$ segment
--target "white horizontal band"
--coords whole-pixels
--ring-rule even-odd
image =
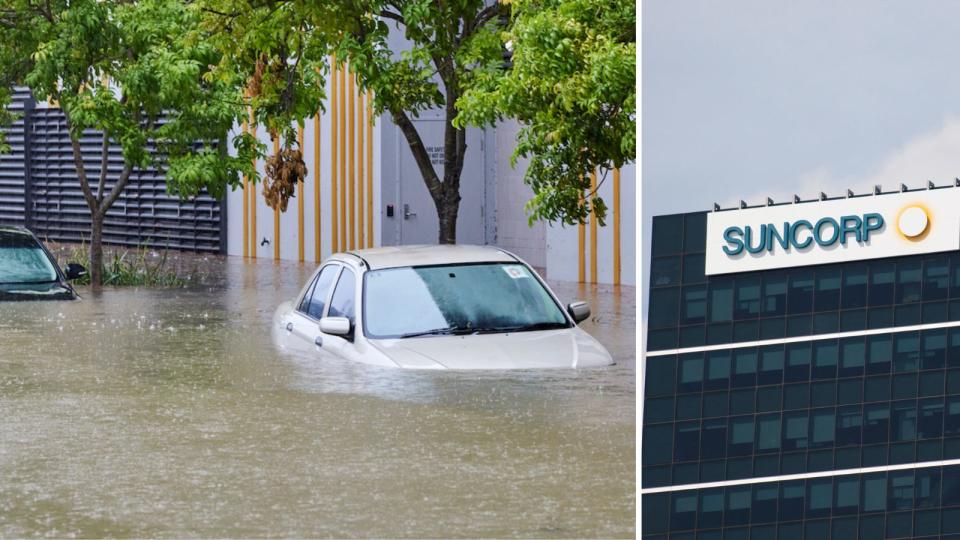
[[[652,351],[646,353],[646,357],[653,357],[689,353],[704,352],[770,345],[785,344],[833,339],[850,337],[865,336],[922,330],[960,327],[960,321],[947,321],[949,322],[934,323],[873,329],[802,336],[720,344]]]
[[[669,486],[641,489],[641,494],[653,494],[658,493],[743,485],[837,476],[860,474],[947,466],[960,465],[960,459],[943,460],[870,467],[823,471],[774,476],[756,477],[741,479]]]

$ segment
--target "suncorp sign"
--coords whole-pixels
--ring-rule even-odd
[[[960,249],[960,188],[942,189],[730,211],[714,212],[708,215],[707,234],[706,273],[710,275],[876,258],[947,251]]]

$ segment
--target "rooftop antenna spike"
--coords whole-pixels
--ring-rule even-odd
[[[847,198],[854,197],[854,192],[850,189],[848,187],[847,192]]]
[[[794,203],[800,203],[801,201],[801,199],[798,194],[797,196],[795,193],[794,198]]]
[[[774,202],[772,198],[768,197],[767,198],[767,206],[771,206],[774,205]]]
[[[874,195],[878,195],[882,194],[882,186],[878,184],[874,186]]]
[[[720,211],[721,208],[719,204],[715,202],[713,205],[713,210],[716,211]]]
[[[740,200],[740,207],[741,209],[745,209],[747,207],[747,203],[743,200]]]
[[[903,182],[902,184],[901,182],[900,187],[901,192],[905,192],[909,189],[908,188]]]
[[[824,192],[820,192],[820,200],[822,201],[827,199],[827,194]]]
[[[934,182],[932,181],[928,181],[928,189],[934,189],[935,187]]]

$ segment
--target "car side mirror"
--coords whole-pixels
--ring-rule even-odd
[[[569,314],[574,320],[578,324],[589,317],[591,313],[590,308],[588,303],[584,301],[576,301],[569,304],[567,308]]]
[[[82,265],[78,263],[68,263],[65,270],[65,273],[67,280],[73,280],[81,278],[87,275],[87,269]]]
[[[336,335],[346,337],[351,333],[351,323],[349,319],[345,317],[323,317],[318,324],[321,332],[332,335]]]

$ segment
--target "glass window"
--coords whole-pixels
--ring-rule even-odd
[[[746,319],[755,318],[759,315],[761,299],[761,283],[759,275],[753,275],[748,277],[741,277],[736,279],[736,303],[734,313],[734,318],[739,320]]]
[[[810,343],[787,344],[787,363],[785,377],[785,382],[794,382],[808,380],[810,376],[810,362],[811,352]]]
[[[947,506],[960,505],[960,466],[948,466],[943,468],[942,473],[942,505]]]
[[[919,347],[919,337],[917,333],[913,332],[896,334],[894,338],[894,348],[895,352],[894,359],[894,372],[913,371],[919,369],[919,358],[920,354]]]
[[[707,361],[707,379],[704,385],[704,390],[710,390],[725,389],[729,386],[730,370],[730,351],[725,350],[708,352]]]
[[[713,322],[728,321],[732,319],[733,311],[734,290],[732,281],[727,279],[716,279],[709,282],[710,300],[710,316],[707,322]]]
[[[655,256],[676,254],[681,252],[683,248],[683,214],[660,216],[653,217],[652,238],[652,255]]]
[[[658,444],[648,444],[642,445],[642,461],[644,465],[654,465],[666,463],[670,463],[672,459],[672,450],[671,446],[673,429],[670,424],[662,425],[644,426],[643,431],[643,436],[645,441],[658,441]]]
[[[651,259],[651,273],[650,282],[652,287],[660,287],[672,285],[678,285],[680,281],[681,269],[679,256],[670,256]]]
[[[783,418],[783,442],[782,444],[784,451],[798,450],[808,448],[808,417],[806,411],[794,412],[784,413]]]
[[[751,514],[751,523],[768,523],[776,521],[777,517],[777,510],[778,488],[776,483],[771,482],[764,484],[756,484],[753,488],[753,502]]]
[[[921,337],[923,350],[921,363],[922,369],[938,369],[944,367],[946,355],[946,340],[947,342],[946,330],[942,329],[936,330],[926,330],[921,333]]]
[[[736,487],[728,487],[726,491],[727,499],[727,507],[724,518],[724,526],[739,525],[743,525],[749,523],[750,518],[751,486],[738,486]]]
[[[702,353],[690,353],[678,356],[679,369],[678,372],[678,381],[677,388],[679,393],[693,392],[697,392],[701,391],[703,378],[704,366],[704,357]]]
[[[886,373],[890,371],[893,357],[893,350],[892,337],[888,335],[867,336],[869,359],[867,370],[868,374]]]
[[[706,281],[705,270],[705,256],[701,253],[696,254],[688,254],[683,257],[683,264],[682,279],[684,284],[699,283]]]
[[[762,385],[769,384],[777,384],[781,382],[783,378],[784,356],[784,351],[782,346],[777,345],[760,348],[760,353],[761,361],[760,372],[758,376],[758,384]]]
[[[865,343],[863,337],[856,337],[852,338],[844,338],[839,341],[840,355],[840,362],[839,377],[845,377],[862,375],[864,371],[866,352]]]
[[[731,387],[738,387],[755,386],[758,363],[758,353],[756,349],[746,349],[734,351],[734,364],[733,375],[731,383]]]
[[[681,530],[693,529],[697,512],[697,495],[695,491],[693,492],[678,492],[673,494],[672,501],[672,505],[673,509],[671,514],[670,529],[674,531]]]
[[[856,475],[851,475],[847,476],[838,476],[835,480],[835,494],[833,515],[843,515],[854,514],[858,512],[860,493],[860,477]]]
[[[803,480],[798,481],[784,482],[780,482],[780,521],[790,521],[802,519],[804,514],[805,500],[805,489]]]
[[[838,415],[836,441],[836,446],[844,446],[859,445],[861,438],[862,414],[860,405],[841,406],[838,410]]]
[[[946,401],[944,421],[944,433],[947,435],[960,435],[960,397],[947,397]]]
[[[841,286],[841,270],[838,268],[827,268],[816,271],[816,282],[814,300],[814,311],[833,311],[838,310],[840,306]]]
[[[845,267],[843,277],[842,304],[843,309],[858,308],[867,306],[867,267],[863,264],[856,264]]]
[[[885,473],[863,475],[862,479],[863,493],[862,499],[864,503],[863,508],[864,512],[886,511],[886,493],[887,483]]]
[[[807,313],[813,310],[813,301],[814,276],[812,271],[802,270],[797,270],[790,274],[789,280],[788,301],[788,313],[794,314],[801,313]]]
[[[895,300],[895,304],[901,304],[921,301],[921,285],[922,281],[921,262],[914,260],[902,261],[897,264],[897,284]]]
[[[918,438],[923,439],[938,438],[942,436],[943,432],[944,407],[942,398],[934,398],[919,401]]]
[[[917,419],[916,402],[912,400],[896,402],[892,405],[892,441],[907,441],[916,439],[916,429]]]
[[[724,495],[723,488],[717,488],[713,489],[700,490],[700,505],[697,523],[697,527],[701,529],[717,528],[722,526],[722,521],[724,506]]]
[[[781,419],[779,414],[759,415],[757,421],[757,436],[756,447],[758,453],[778,452],[780,448],[781,436],[780,432],[781,426]]]
[[[786,314],[787,296],[787,282],[785,274],[774,274],[764,275],[763,280],[763,299],[762,312],[763,316],[780,316]]]
[[[945,257],[937,257],[939,258],[929,259],[924,262],[923,289],[923,301],[947,299],[949,290],[949,260]]]
[[[754,420],[753,416],[746,416],[744,417],[732,417],[729,421],[729,435],[728,456],[739,456],[752,454],[754,437]]]
[[[951,264],[950,293],[951,298],[960,297],[960,256],[955,255],[950,257]]]
[[[837,341],[831,340],[813,342],[813,360],[812,379],[836,378],[839,353],[839,346]]]
[[[812,479],[808,481],[808,502],[806,518],[811,518],[828,517],[831,512],[833,493],[833,479],[828,477]]]
[[[674,450],[674,461],[678,462],[689,461],[693,461],[699,458],[699,445],[700,424],[697,420],[692,422],[683,422],[677,423],[675,427]]]
[[[706,251],[706,232],[707,212],[698,212],[684,215],[684,242],[683,247],[686,252]]]
[[[888,438],[890,419],[889,405],[885,403],[880,404],[864,405],[863,445],[870,444],[887,442]]]
[[[344,267],[337,282],[333,295],[331,298],[328,316],[333,317],[346,317],[353,325],[355,316],[355,302],[356,280],[354,272],[349,269]],[[423,311],[415,310],[418,314],[418,318],[425,315]],[[380,328],[375,325],[374,328]]]
[[[59,279],[56,269],[50,259],[37,242],[31,235],[13,231],[0,231],[0,276],[0,283],[8,284],[45,283],[55,282]]]
[[[888,483],[888,510],[903,510],[912,508],[914,501],[914,471],[889,472]]]
[[[931,508],[940,506],[941,472],[940,468],[925,468],[916,470],[915,487],[915,508]]]
[[[646,357],[645,390],[645,396],[655,396],[668,395],[674,393],[676,356],[663,356],[659,357]]]
[[[834,409],[820,409],[811,411],[811,426],[810,445],[812,448],[823,447],[832,447],[834,441],[836,426],[836,418]]]
[[[948,330],[949,342],[947,356],[947,365],[950,367],[956,367],[960,366],[960,328],[953,328]]]
[[[704,420],[701,436],[701,448],[700,452],[702,460],[722,458],[726,456],[727,432],[727,420],[724,418]]]
[[[894,295],[895,267],[893,263],[871,263],[870,269],[869,304],[873,306],[889,305],[893,303]]]
[[[706,314],[706,305],[707,291],[706,286],[686,286],[682,288],[682,296],[680,318],[680,324],[701,324],[705,322]]]
[[[315,319],[320,319],[323,315],[329,292],[335,278],[340,268],[340,265],[327,265],[320,271],[313,287],[305,296],[300,306],[300,310]]]

